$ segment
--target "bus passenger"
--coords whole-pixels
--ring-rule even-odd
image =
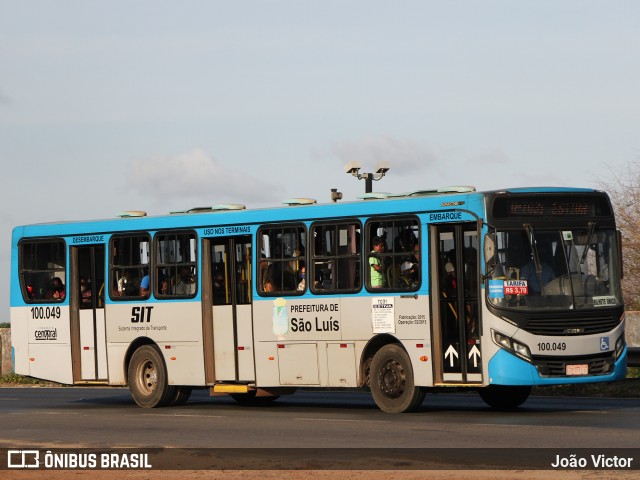
[[[547,260],[549,257],[549,248],[544,244],[536,245],[539,261],[540,272],[538,274],[533,255],[527,264],[523,265],[520,271],[520,279],[527,280],[528,286],[529,294],[534,295],[540,295],[542,292],[542,288],[554,279],[555,275]]]
[[[136,275],[134,270],[130,268],[124,270],[124,275],[118,280],[117,291],[118,296],[139,296],[139,288],[136,281]]]
[[[170,293],[169,286],[169,280],[167,276],[167,275],[162,274],[159,280],[159,293],[162,295],[167,295]]]
[[[62,300],[65,298],[66,294],[64,285],[59,277],[54,277],[51,282],[51,287],[49,291],[45,294],[45,299]]]
[[[262,281],[262,291],[267,293],[274,292],[273,264],[269,264],[265,269],[263,274]]]
[[[174,294],[177,295],[191,295],[195,293],[196,284],[195,279],[189,267],[187,266],[182,267],[180,277],[178,282],[175,287]]]
[[[384,276],[383,271],[384,271],[379,254],[384,252],[385,245],[383,240],[379,237],[375,237],[373,240],[373,249],[369,257],[370,273],[370,283],[372,288],[379,288],[384,287]]]
[[[86,277],[80,276],[79,280],[80,286],[80,290],[81,308],[92,308],[92,292],[91,287]]]
[[[297,286],[297,291],[304,291],[306,287],[306,267],[303,259],[299,261],[299,266],[298,275],[300,280]]]
[[[403,277],[408,283],[411,286],[418,286],[420,279],[420,256],[419,243],[415,243],[413,247],[413,255],[406,260],[401,266],[401,270]]]
[[[148,297],[150,293],[150,278],[148,273],[146,273],[143,277],[140,283],[139,291],[139,295],[144,297]]]

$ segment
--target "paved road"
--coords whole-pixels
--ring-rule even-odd
[[[380,412],[366,392],[299,392],[262,407],[239,406],[229,397],[209,397],[207,390],[195,391],[186,406],[144,410],[133,403],[127,389],[91,388],[0,388],[0,444],[9,448],[20,445],[111,447],[244,448],[278,447],[339,448],[409,448],[508,447],[637,448],[640,444],[640,399],[619,399],[544,397],[531,397],[520,409],[510,412],[496,412],[487,407],[477,395],[472,393],[428,395],[419,413],[391,415]]]

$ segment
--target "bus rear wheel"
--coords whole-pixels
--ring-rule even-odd
[[[490,385],[490,386],[479,389],[479,393],[484,402],[488,405],[496,409],[507,410],[516,408],[527,400],[531,391],[531,386],[514,386]]]
[[[173,401],[177,399],[176,387],[168,385],[166,368],[161,354],[154,346],[148,345],[144,345],[137,349],[134,353],[129,364],[128,373],[128,382],[133,400],[140,406],[144,408],[151,408],[168,405]]]
[[[410,360],[408,354],[399,345],[389,344],[380,349],[373,358],[370,369],[370,387],[374,401],[381,410],[388,413],[402,413],[415,410],[425,398],[425,392],[414,385],[414,378]]]
[[[175,391],[174,396],[168,401],[167,406],[177,406],[184,405],[189,399],[192,392],[192,387],[184,386],[174,386]]]

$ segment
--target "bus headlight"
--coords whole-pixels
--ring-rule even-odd
[[[510,350],[512,349],[511,340],[510,338],[494,330],[493,331],[493,337],[494,341],[497,345]]]
[[[526,360],[529,361],[531,360],[531,354],[528,346],[494,330],[492,330],[493,338],[494,341],[497,345]]]
[[[513,348],[516,353],[517,354],[528,359],[531,359],[531,354],[529,348],[525,345],[518,342],[514,340],[513,343]]]

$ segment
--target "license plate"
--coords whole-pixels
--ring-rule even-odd
[[[566,365],[566,375],[588,375],[589,371],[588,364],[579,364],[575,365]]]

